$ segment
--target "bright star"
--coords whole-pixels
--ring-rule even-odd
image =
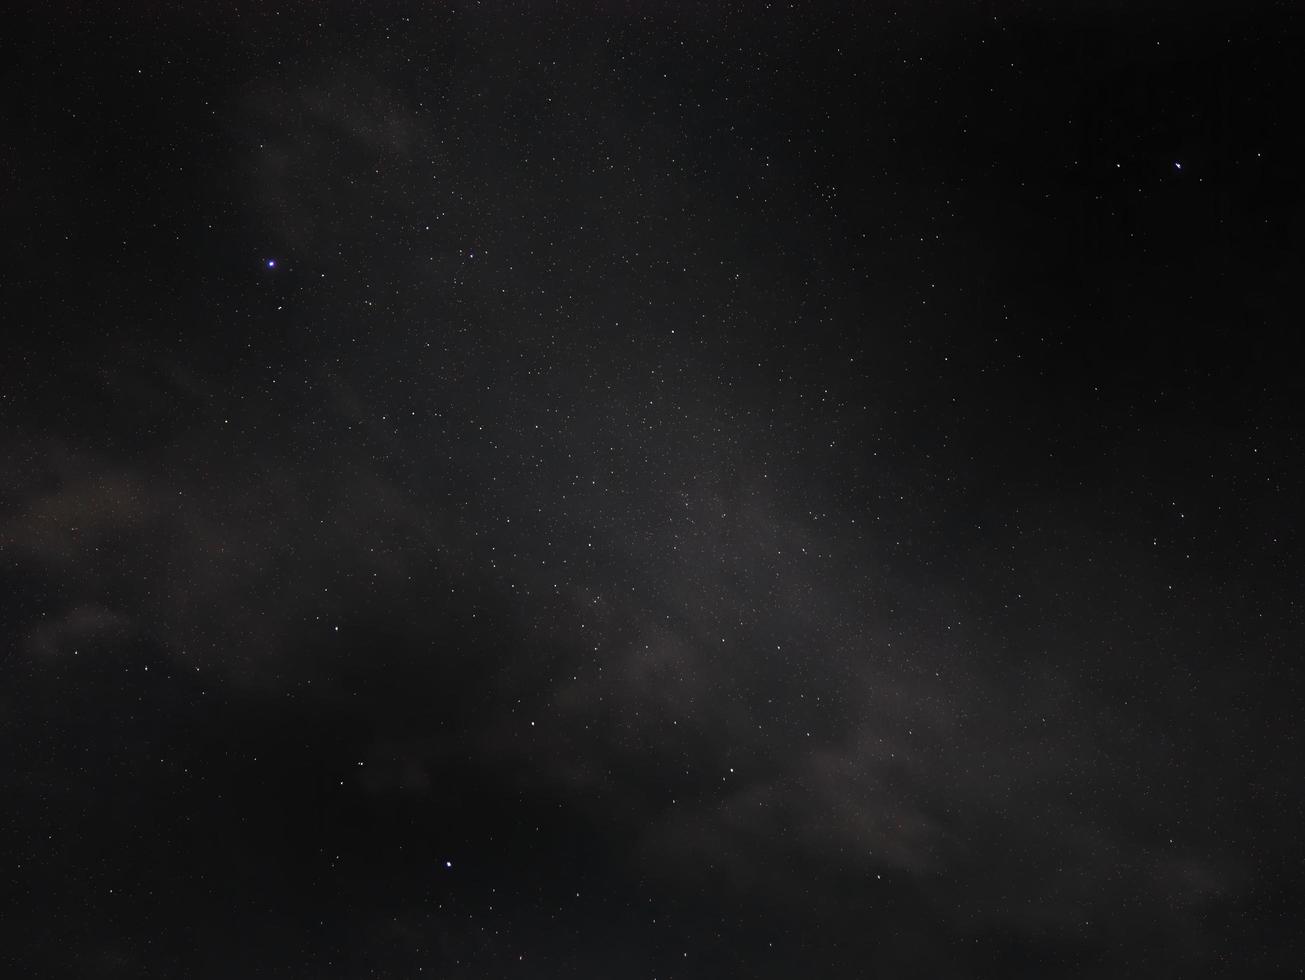
[[[266,267],[269,269],[274,269],[276,266],[276,259],[266,259]]]

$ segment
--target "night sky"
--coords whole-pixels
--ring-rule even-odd
[[[702,2],[86,4],[55,1],[5,13],[0,48],[0,975],[16,978],[707,980],[738,978],[1211,978],[1298,975],[1304,965],[1305,426],[1299,346],[1305,195],[1300,194],[1302,20],[1292,2]]]

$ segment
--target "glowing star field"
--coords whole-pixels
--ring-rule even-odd
[[[1286,4],[1066,4],[373,4],[25,5],[6,20],[0,282],[0,976],[18,978],[617,980],[1284,977],[1300,972],[1302,950],[1302,465],[1298,54],[1305,38]]]

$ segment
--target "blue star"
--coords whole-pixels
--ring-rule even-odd
[[[275,269],[277,264],[275,259],[267,259],[265,264],[268,269]]]

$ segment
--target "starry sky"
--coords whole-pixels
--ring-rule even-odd
[[[1294,85],[1304,31],[1287,3],[1063,3],[387,2],[370,3],[40,4],[5,17],[0,94],[0,973],[31,978],[479,978],[1254,977],[1297,973],[1305,870],[1300,500],[1305,490],[1297,335],[1303,218]]]

